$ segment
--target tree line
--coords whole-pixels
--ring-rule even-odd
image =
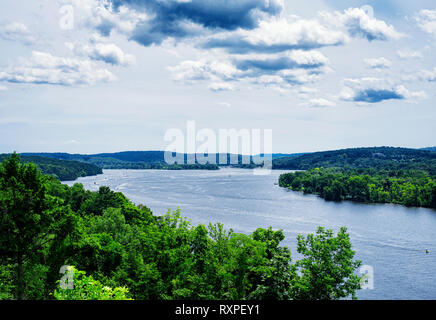
[[[21,157],[23,162],[29,162],[33,163],[45,174],[52,175],[58,179],[62,181],[73,181],[80,177],[91,176],[95,175],[102,174],[102,169],[95,165],[81,162],[77,161],[61,160],[47,157],[26,155]],[[5,159],[9,157],[9,155],[2,154],[4,155],[0,155],[0,161]]]
[[[333,167],[347,169],[357,169],[359,168],[395,171],[404,170],[423,170],[427,172],[432,176],[436,176],[436,152],[424,150],[388,147],[374,147],[370,148],[357,148],[329,151],[305,154],[297,157],[284,157],[273,160],[273,169],[306,170],[317,168],[328,168]]]
[[[157,217],[145,205],[135,205],[121,193],[111,191],[108,187],[100,187],[98,192],[86,191],[80,183],[70,187],[61,183],[52,176],[44,175],[34,164],[21,162],[19,155],[13,154],[0,164],[0,299],[60,299],[64,300],[89,299],[258,299],[337,299],[349,297],[355,298],[360,285],[361,277],[355,273],[361,262],[355,260],[349,236],[345,227],[336,232],[319,227],[314,234],[298,236],[298,252],[302,257],[293,263],[289,248],[280,245],[284,238],[283,231],[259,228],[249,235],[237,233],[226,229],[222,224],[194,225],[181,216],[180,209]],[[74,278],[74,288],[59,288],[61,276],[60,269],[66,265]]]
[[[282,174],[279,179],[279,185],[296,191],[301,191],[305,193],[316,194],[325,199],[335,201],[350,200],[358,202],[377,203],[393,203],[408,206],[436,208],[436,179],[424,170],[397,170],[375,169],[349,169],[327,168],[317,168],[306,171],[299,171],[292,173]]]

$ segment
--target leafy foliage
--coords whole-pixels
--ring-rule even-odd
[[[345,298],[351,295],[353,299],[356,299],[355,293],[360,287],[361,278],[354,274],[354,270],[362,265],[360,261],[353,261],[354,253],[351,248],[351,244],[345,227],[341,228],[336,237],[334,236],[333,231],[319,227],[315,235],[310,234],[306,237],[298,235],[298,252],[305,257],[295,265],[295,275],[292,280],[291,295],[294,299],[311,300],[336,300],[341,298]]]
[[[308,260],[298,261],[292,266],[290,249],[279,245],[284,238],[283,231],[259,228],[250,235],[240,234],[224,228],[222,224],[214,224],[193,226],[181,216],[180,209],[161,216],[154,216],[148,207],[142,205],[136,206],[121,193],[116,193],[103,186],[96,192],[86,191],[80,183],[71,187],[62,184],[55,178],[41,174],[34,164],[21,163],[18,155],[14,154],[0,165],[0,299],[127,299],[281,299],[338,299],[354,293],[359,288],[353,285],[355,278],[351,276],[358,264],[354,262],[350,244],[345,230],[341,230],[336,239],[331,232],[321,238],[316,238],[316,251],[311,241],[298,247]],[[65,265],[74,266],[74,290],[58,289],[60,267]],[[313,269],[309,262],[317,263],[322,258],[319,276],[325,281],[312,281]],[[297,275],[300,271],[306,276],[302,278]],[[343,268],[338,271],[338,262]]]
[[[128,289],[124,287],[117,287],[113,289],[107,286],[103,286],[98,280],[94,280],[92,276],[86,276],[86,272],[77,270],[75,267],[70,267],[73,277],[73,284],[74,288],[70,289],[64,289],[60,288],[55,290],[53,295],[58,300],[131,300],[128,296]]]
[[[343,170],[328,168],[316,168],[303,172],[301,171],[293,173],[282,174],[279,179],[279,185],[297,191],[302,191],[306,193],[316,194],[327,200],[337,201],[346,200],[350,200],[359,202],[382,203],[394,203],[409,206],[425,207],[436,208],[436,181],[434,177],[429,176],[428,172],[417,170],[398,170],[390,171],[386,170],[364,169]]]
[[[387,170],[391,171],[406,170],[422,170],[427,172],[432,176],[436,176],[436,152],[422,150],[401,148],[385,147],[375,147],[371,148],[360,148],[321,152],[307,154],[297,157],[286,157],[277,159],[273,161],[273,169],[305,170],[323,167],[326,168],[334,167],[347,169],[360,168],[373,168],[379,170]]]
[[[209,154],[210,163],[205,163],[203,158],[200,162],[200,154],[196,154],[194,163],[191,164],[189,161],[193,155],[183,154],[177,154],[183,161],[170,165],[165,162],[165,151],[127,151],[116,153],[106,153],[90,155],[61,153],[26,153],[25,156],[39,156],[65,160],[73,160],[93,164],[104,169],[149,169],[172,170],[217,170],[221,167],[229,166],[243,168],[255,168],[260,166],[253,161],[253,157],[234,154]],[[289,155],[289,154],[272,154],[272,159],[288,156],[296,156],[300,154]],[[201,156],[205,156],[203,153]]]
[[[96,175],[102,173],[102,169],[95,165],[76,161],[72,161],[60,160],[52,158],[47,157],[35,156],[31,156],[22,156],[21,159],[24,162],[29,163],[33,163],[45,174],[52,175],[62,181],[71,181],[75,180],[80,177]],[[0,155],[0,160],[6,159],[9,155]]]

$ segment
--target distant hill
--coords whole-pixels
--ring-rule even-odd
[[[419,169],[429,171],[432,175],[436,174],[436,153],[431,151],[414,149],[387,147],[372,147],[368,148],[357,148],[329,151],[306,154],[296,157],[286,157],[273,160],[273,169],[280,169],[303,170],[319,167],[325,167],[374,168],[399,169]]]
[[[436,146],[432,147],[423,148],[420,150],[434,151],[436,151]]]
[[[30,156],[40,156],[62,160],[77,161],[93,164],[104,169],[154,169],[167,168],[167,164],[165,162],[165,151],[125,151],[126,152],[92,154],[90,155],[80,154],[58,153],[23,153],[23,155]],[[210,156],[215,159],[216,163],[220,166],[226,166],[218,163],[221,156],[227,159],[227,164],[229,165],[232,159],[237,159],[236,163],[232,164],[232,166],[248,167],[256,166],[252,164],[243,164],[243,156],[239,155],[225,154],[211,154]],[[297,156],[302,154],[272,154],[272,159]],[[216,167],[210,166],[205,166],[204,169],[216,169]],[[186,164],[187,162],[188,154],[184,154],[183,157]],[[193,166],[189,167],[184,167],[185,169],[192,168],[202,168],[198,166]],[[252,157],[249,162],[253,162]]]
[[[37,165],[44,174],[54,175],[57,178],[62,181],[70,181],[75,180],[80,177],[102,174],[102,169],[92,164],[76,161],[59,160],[54,158],[46,157],[25,155],[21,155],[22,162],[31,162]],[[7,154],[0,154],[0,161],[2,161],[10,155]]]

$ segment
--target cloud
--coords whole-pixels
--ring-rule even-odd
[[[223,48],[232,53],[263,52],[271,52],[275,53],[295,49],[309,50],[329,46],[343,45],[347,40],[347,34],[366,38],[370,41],[396,39],[403,36],[392,26],[381,20],[376,19],[362,8],[350,8],[341,13],[337,11],[333,13],[323,12],[319,14],[322,19],[302,19],[296,16],[283,16],[284,0],[240,0],[236,1],[218,0],[70,0],[81,12],[80,16],[84,24],[97,30],[101,35],[108,36],[114,29],[125,34],[131,39],[144,46],[159,45],[168,38],[180,39],[204,36],[208,37],[202,43],[203,48]]]
[[[115,8],[111,1],[107,0],[62,0],[64,4],[70,4],[74,6],[75,10],[75,14],[74,16],[77,21],[77,24],[97,30],[102,36],[109,36],[113,29],[123,34],[130,35],[135,29],[139,23],[146,21],[150,17],[145,13],[139,12],[124,5],[119,5]]]
[[[22,43],[26,45],[30,45],[35,43],[36,41],[36,37],[30,32],[25,24],[17,22],[15,22],[6,25],[2,27],[0,27],[0,38],[11,41],[17,41]]]
[[[260,22],[259,27],[252,30],[237,30],[233,32],[227,32],[212,36],[203,41],[202,47],[206,49],[215,48],[222,48],[231,53],[248,53],[252,52],[263,53],[276,53],[285,51],[298,49],[307,50],[329,46],[335,46],[343,44],[346,40],[346,35],[339,31],[327,28],[321,24],[316,20],[306,20],[293,16],[285,18],[275,19]]]
[[[169,38],[174,38],[179,39],[189,37],[193,37],[202,35],[205,31],[202,26],[188,21],[177,21],[177,24],[172,26],[168,25],[164,26],[156,26],[152,24],[148,21],[141,24],[134,30],[130,36],[130,40],[136,41],[138,43],[144,46],[149,46],[154,44],[159,45],[165,40]]]
[[[336,105],[334,102],[327,100],[323,98],[317,98],[313,99],[310,99],[310,100],[306,102],[301,104],[302,106],[315,107],[331,107]]]
[[[418,92],[411,92],[401,85],[395,85],[386,80],[375,78],[362,78],[358,79],[346,79],[344,82],[344,87],[340,95],[340,99],[347,101],[352,101],[360,103],[377,103],[388,100],[396,100],[419,99],[425,98],[426,94],[422,91]]]
[[[216,83],[221,83],[225,81],[234,80],[238,75],[242,75],[242,72],[240,71],[228,61],[206,61],[208,60],[195,61],[189,60],[191,61],[185,61],[176,66],[167,68],[172,74],[173,80],[182,82],[191,83],[203,80],[210,80]]]
[[[378,58],[364,59],[364,61],[367,67],[374,69],[389,69],[392,65],[391,61],[383,57]]]
[[[86,23],[107,37],[113,29],[123,33],[129,38],[144,46],[161,45],[166,39],[174,39],[175,44],[188,38],[192,40],[188,45],[196,47],[205,59],[183,61],[177,65],[167,68],[175,81],[187,84],[203,82],[213,91],[235,90],[240,83],[251,84],[285,90],[319,80],[323,74],[330,71],[329,61],[317,48],[345,45],[351,37],[364,37],[370,41],[396,39],[402,37],[392,26],[381,20],[374,18],[371,14],[360,8],[351,8],[342,12],[320,13],[315,19],[306,19],[283,13],[284,0],[241,0],[237,1],[219,0],[89,0],[72,0],[82,11],[87,13]],[[103,61],[115,65],[129,65],[133,59],[114,44],[101,41],[73,47],[74,52],[84,55],[91,59]],[[388,67],[389,61],[367,61],[374,68]]]
[[[432,69],[434,70],[421,70],[418,75],[419,79],[422,80],[431,82],[435,82],[436,80],[436,68]]]
[[[247,70],[256,69],[266,71],[275,71],[287,69],[295,69],[299,68],[306,69],[316,69],[324,66],[327,64],[328,60],[323,54],[317,51],[311,51],[307,52],[298,50],[300,51],[290,51],[283,55],[265,55],[252,58],[248,57],[234,61],[239,70]]]
[[[267,19],[260,22],[257,28],[247,30],[241,29],[230,32],[224,32],[207,37],[202,43],[202,47],[206,49],[215,48],[222,48],[228,52],[241,54],[252,53],[274,53],[297,49],[308,50],[329,46],[338,46],[346,43],[350,37],[363,37],[370,41],[377,40],[385,41],[400,38],[404,35],[396,31],[394,27],[381,20],[375,18],[361,8],[351,8],[341,12],[319,12],[320,19],[303,19],[296,16],[291,16]]]
[[[109,82],[117,79],[109,70],[96,68],[94,64],[88,60],[81,60],[73,58],[65,58],[53,56],[49,53],[33,51],[31,57],[23,60],[21,66],[12,67],[0,72],[0,81],[15,83],[51,84],[58,85],[79,85],[83,84],[90,85],[100,82]]]
[[[396,31],[394,27],[381,20],[376,19],[372,14],[368,12],[363,8],[349,8],[342,13],[337,11],[333,13],[325,12],[321,13],[321,16],[325,18],[325,20],[334,25],[345,28],[351,36],[365,38],[369,41],[377,40],[384,41],[401,38],[405,35]]]
[[[208,88],[209,89],[216,92],[225,91],[231,91],[235,90],[234,86],[232,84],[224,82],[214,82],[209,85]]]
[[[79,55],[84,55],[88,56],[92,60],[102,61],[106,63],[114,65],[129,66],[135,62],[135,57],[132,55],[124,53],[118,46],[112,43],[108,43],[103,41],[99,37],[93,36],[90,40],[88,44],[72,43],[67,43],[67,46],[74,52]]]
[[[398,50],[397,53],[398,57],[402,59],[419,59],[423,58],[423,57],[422,53],[418,51],[404,50]]]
[[[436,82],[436,68],[431,69],[433,70],[428,70],[424,69],[417,71],[414,72],[410,74],[406,74],[402,76],[402,80],[404,81],[411,82],[421,81]]]
[[[266,87],[270,87],[288,89],[294,86],[315,81],[323,74],[329,70],[326,66],[328,60],[322,53],[315,51],[292,51],[284,54],[274,55],[253,55],[236,57],[228,56],[220,60],[207,60],[207,59],[195,61],[189,60],[168,68],[172,75],[173,80],[187,84],[193,84],[199,82],[209,82],[209,89],[214,91],[233,90],[235,84],[242,82],[246,82]]]
[[[432,10],[424,9],[426,10],[421,10],[416,16],[415,14],[415,19],[417,22],[419,27],[425,32],[434,36],[436,36],[436,10]]]
[[[6,91],[9,89],[7,87],[3,86],[0,85],[0,92],[2,91]]]
[[[172,0],[110,0],[114,11],[124,7],[146,14],[150,18],[139,22],[132,34],[132,39],[143,45],[159,44],[167,38],[183,38],[198,34],[197,33],[200,29],[214,30],[221,29],[221,30],[252,29],[256,27],[261,19],[267,16],[275,16],[281,13],[284,5],[282,0],[241,0],[237,1],[219,0],[192,0],[188,1]]]

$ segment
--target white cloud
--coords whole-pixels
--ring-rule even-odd
[[[172,77],[174,81],[189,82],[193,82],[201,80],[211,80],[215,82],[222,82],[219,80],[231,80],[235,78],[238,74],[243,74],[238,69],[229,62],[225,61],[208,61],[205,60],[201,61],[185,61],[176,66],[166,68],[172,73]]]
[[[309,51],[298,50],[294,51],[288,52],[289,57],[298,65],[304,66],[304,65],[308,66],[319,65],[324,65],[328,63],[328,60],[321,52],[317,51]]]
[[[388,41],[386,40],[397,39],[404,37],[404,35],[396,31],[394,27],[381,20],[377,19],[370,14],[363,8],[349,8],[342,13],[336,10],[333,14],[328,12],[322,12],[320,15],[330,24],[345,28],[351,36],[365,38],[370,41],[377,40]]]
[[[328,61],[326,57],[318,52],[293,51],[285,54],[275,55],[253,55],[243,56],[245,60],[240,58],[231,60],[231,56],[227,57],[222,60],[204,60],[194,61],[190,60],[182,62],[178,65],[166,68],[172,73],[173,80],[187,84],[193,84],[199,82],[209,82],[209,89],[214,91],[233,90],[236,84],[241,83],[250,83],[266,87],[289,89],[295,86],[315,81],[322,75],[330,70],[324,66]]]
[[[308,20],[293,16],[289,16],[276,19],[265,20],[260,22],[259,27],[252,30],[239,29],[232,32],[226,32],[208,37],[204,42],[203,46],[207,48],[225,48],[227,51],[235,53],[260,52],[277,52],[286,51],[292,49],[310,49],[328,46],[334,46],[342,44],[346,41],[347,37],[343,32],[326,27],[316,20]]]
[[[320,51],[313,51],[293,50],[285,53],[275,54],[257,54],[239,55],[233,60],[237,68],[241,70],[256,73],[264,73],[280,71],[280,70],[303,69],[312,70],[312,72],[317,72],[321,73],[324,72],[323,68],[330,62]]]
[[[0,91],[6,91],[9,89],[7,87],[3,86],[0,85]]]
[[[436,68],[432,69],[434,70],[422,70],[418,73],[418,77],[422,80],[433,82],[436,81]]]
[[[216,92],[225,91],[231,91],[235,90],[234,86],[232,84],[225,82],[213,82],[208,86],[208,90],[209,89]]]
[[[433,70],[429,70],[423,69],[409,74],[405,74],[401,77],[403,81],[409,82],[424,81],[432,82],[436,82],[436,68],[431,69]]]
[[[111,31],[114,30],[127,35],[131,35],[131,34],[138,24],[150,18],[144,13],[133,10],[123,5],[115,10],[114,9],[111,1],[105,0],[63,0],[64,3],[73,5],[76,10],[75,17],[77,17],[78,23],[83,26],[95,29],[101,34],[105,36],[110,35]]]
[[[402,85],[398,85],[396,88],[396,92],[401,95],[406,99],[423,99],[427,98],[427,94],[423,91],[419,91],[415,92],[410,91]]]
[[[415,16],[415,20],[417,21],[419,27],[425,32],[430,34],[434,36],[436,36],[436,10],[431,10],[425,9],[425,10],[418,11],[420,12]]]
[[[30,45],[35,43],[36,41],[36,37],[30,32],[25,24],[17,22],[15,22],[6,25],[2,27],[0,27],[0,38],[5,39],[3,40],[17,41],[21,42],[26,45]]]
[[[109,64],[116,65],[129,66],[135,62],[135,57],[132,55],[124,53],[118,46],[113,43],[109,43],[99,37],[94,35],[90,40],[88,44],[72,43],[65,44],[74,52],[79,55],[87,55],[90,59],[102,61]]]
[[[364,61],[367,66],[368,67],[374,69],[389,69],[392,65],[391,61],[383,57],[379,57],[381,58],[376,58],[364,59]]]
[[[395,84],[388,80],[376,78],[366,77],[367,78],[349,79],[344,79],[344,87],[340,93],[339,98],[346,101],[353,101],[357,103],[377,103],[389,100],[399,100],[422,99],[426,97],[426,95],[424,91],[414,92],[410,91],[402,85]]]
[[[423,58],[423,56],[421,52],[417,51],[413,51],[405,49],[406,50],[398,50],[397,53],[398,57],[402,59],[419,59]]]
[[[310,99],[310,100],[306,102],[301,104],[302,106],[315,107],[331,107],[336,105],[335,103],[326,99],[322,98],[313,98],[315,99]]]
[[[99,82],[108,82],[116,80],[116,77],[109,71],[105,69],[99,69],[90,60],[81,60],[73,58],[66,58],[53,56],[49,53],[34,51],[29,59],[23,59],[20,66],[11,67],[5,70],[0,72],[0,81],[4,81],[16,83],[50,84],[61,85],[76,85],[85,84],[90,85]]]

